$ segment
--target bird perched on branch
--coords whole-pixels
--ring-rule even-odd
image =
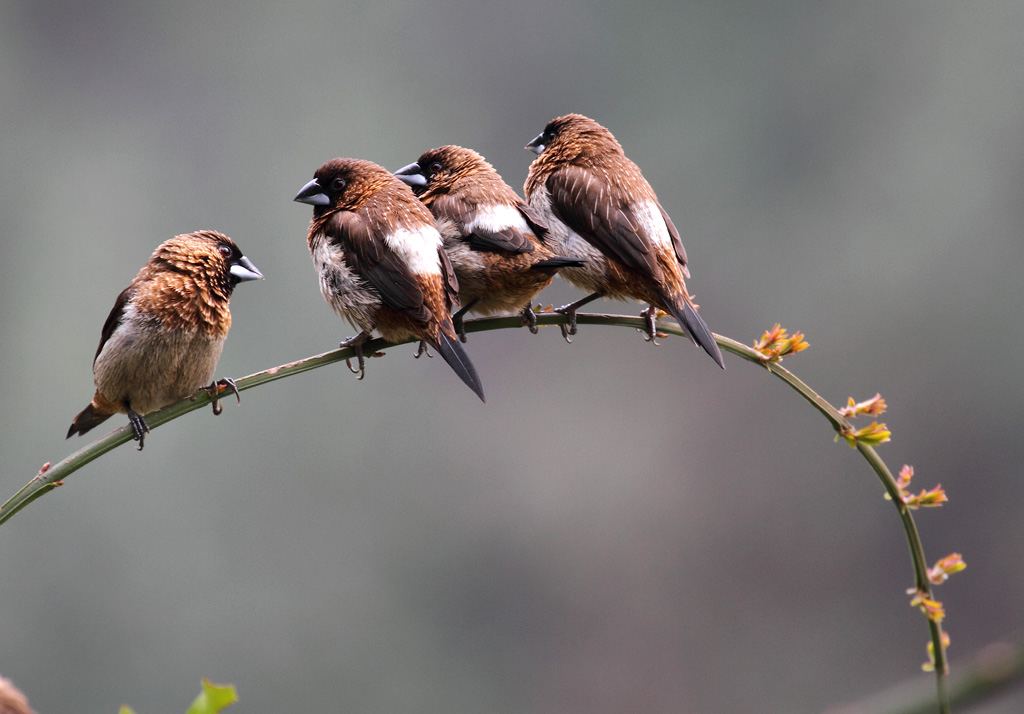
[[[222,385],[238,393],[232,380],[210,383],[232,321],[228,302],[237,283],[264,277],[228,236],[209,230],[175,236],[161,244],[125,290],[118,297],[103,327],[93,366],[96,391],[91,403],[75,417],[67,435],[84,434],[116,413],[127,413],[140,451],[149,428],[143,416],[190,395],[207,384],[213,397]],[[214,401],[214,411],[219,414],[219,403]]]
[[[611,132],[590,118],[574,113],[551,120],[542,132],[525,147],[539,155],[530,166],[524,190],[527,200],[549,226],[548,241],[555,251],[587,258],[586,267],[564,269],[562,277],[590,294],[557,310],[571,318],[566,334],[574,334],[576,309],[599,297],[637,300],[650,304],[641,314],[646,320],[650,341],[657,335],[655,324],[658,308],[671,314],[686,333],[724,369],[723,357],[709,328],[697,312],[697,307],[687,290],[684,278],[690,278],[686,255],[677,230],[638,167],[628,159]]]
[[[338,158],[325,163],[293,199],[314,206],[307,242],[320,279],[321,293],[336,312],[362,331],[340,345],[355,348],[361,379],[365,370],[362,347],[375,328],[386,341],[397,342],[413,336],[437,350],[459,377],[483,400],[483,390],[476,370],[459,342],[449,313],[458,302],[458,283],[452,267],[442,248],[442,238],[432,215],[405,184],[380,165],[365,160]]]
[[[527,205],[479,153],[459,146],[449,145],[427,151],[415,162],[395,172],[432,212],[442,233],[445,251],[458,278],[461,308],[452,318],[464,342],[463,316],[470,310],[479,314],[519,312],[533,333],[538,332],[531,299],[551,282],[556,272],[564,267],[583,267],[585,260],[556,255],[543,243],[547,228],[534,209]]]

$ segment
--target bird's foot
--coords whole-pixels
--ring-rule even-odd
[[[339,345],[340,348],[353,348],[359,369],[353,369],[351,359],[346,359],[346,364],[352,373],[358,375],[357,379],[362,380],[365,376],[365,359],[362,346],[370,337],[369,333],[364,331],[354,336],[342,341]]]
[[[150,429],[143,416],[128,407],[127,414],[134,433],[133,439],[139,442],[137,449],[140,451],[144,449],[144,442],[145,434],[149,433]]]
[[[213,400],[211,404],[214,415],[220,415],[222,412],[221,400],[217,397],[222,389],[230,389],[236,397],[237,403],[240,403],[240,394],[236,383],[230,378],[222,378],[211,383],[206,390]]]
[[[539,331],[537,317],[532,305],[529,301],[522,311],[521,314],[523,325],[527,326],[529,330],[532,334],[538,334]]]
[[[474,307],[479,302],[479,298],[470,301],[467,305],[462,307],[452,315],[452,321],[457,335],[462,343],[467,343],[464,321],[464,317],[468,311]]]
[[[568,324],[564,323],[559,325],[560,330],[563,337],[567,343],[572,344],[573,340],[570,338],[578,333],[576,309],[573,305],[568,305],[555,309],[553,312],[568,316]]]
[[[654,306],[650,306],[639,314],[646,321],[646,329],[638,329],[644,336],[645,341],[649,342],[656,346],[661,345],[657,341],[658,338],[664,338],[668,336],[667,333],[661,332],[656,329],[656,320],[668,314]]]
[[[577,310],[581,307],[603,296],[603,292],[596,292],[577,301],[561,307],[554,310],[555,313],[566,315],[569,319],[568,324],[561,324],[560,327],[563,337],[568,343],[572,343],[570,336],[577,334]]]
[[[462,314],[456,313],[452,318],[453,326],[461,343],[466,343],[467,339],[464,321]]]
[[[417,359],[425,354],[428,358],[432,358],[434,356],[430,353],[429,346],[426,341],[420,340],[416,351],[413,356]],[[465,341],[463,334],[462,337],[462,341]]]

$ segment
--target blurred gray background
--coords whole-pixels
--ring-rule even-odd
[[[575,110],[609,126],[644,172],[683,234],[703,315],[715,331],[749,343],[775,322],[806,333],[812,349],[785,363],[835,404],[883,393],[894,440],[879,451],[893,469],[914,464],[917,490],[941,482],[952,503],[917,515],[929,561],[958,550],[969,568],[936,592],[947,608],[954,669],[992,641],[1022,638],[1024,593],[1021,277],[1024,254],[1024,5],[1018,2],[495,2],[53,2],[0,2],[0,394],[1,500],[88,440],[62,437],[92,393],[91,359],[111,303],[161,240],[205,227],[231,234],[268,278],[235,291],[234,324],[217,374],[237,377],[330,349],[353,332],[321,300],[304,239],[311,211],[290,199],[327,158],[355,155],[397,169],[431,147],[454,142],[477,149],[519,190],[532,156],[521,148],[553,117]],[[912,572],[898,517],[867,465],[796,394],[755,366],[727,356],[728,372],[679,338],[652,349],[629,329],[585,326],[571,346],[553,328],[472,334],[468,346],[489,396],[482,406],[439,360],[414,360],[408,345],[370,362],[363,383],[338,364],[248,392],[216,419],[203,409],[153,432],[142,454],[126,445],[84,469],[0,529],[0,671],[22,687],[39,713],[112,712],[126,702],[142,714],[184,711],[204,676],[238,686],[243,712],[818,712],[922,675],[927,625],[905,596]],[[580,295],[559,280],[542,297],[556,306]],[[1020,690],[980,711],[1021,711]],[[640,307],[601,302],[596,310],[635,314]]]

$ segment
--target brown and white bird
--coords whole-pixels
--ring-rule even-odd
[[[206,385],[215,396],[219,383],[211,383],[231,322],[229,300],[237,283],[264,277],[228,236],[209,230],[175,236],[161,244],[125,290],[118,297],[103,327],[93,366],[96,391],[90,404],[75,417],[66,437],[85,433],[116,413],[127,413],[140,451],[149,428],[143,416],[190,395]],[[237,392],[231,380],[222,380],[225,385]],[[219,406],[215,401],[214,411],[219,414]]]
[[[579,307],[597,298],[632,299],[648,303],[650,307],[641,313],[647,319],[649,338],[654,340],[657,309],[668,311],[688,334],[724,369],[723,357],[709,328],[701,318],[683,280],[690,277],[686,255],[677,230],[638,167],[627,157],[610,131],[593,120],[579,114],[569,114],[550,121],[545,130],[525,147],[539,154],[530,167],[524,190],[528,201],[549,226],[548,241],[557,252],[585,257],[588,262],[583,268],[568,268],[561,273],[566,280],[589,293],[585,298],[557,310],[570,317],[569,335],[575,333],[575,313]]]
[[[458,278],[461,307],[452,319],[464,342],[463,316],[470,310],[478,314],[519,313],[532,332],[537,332],[532,299],[551,282],[556,272],[564,267],[583,267],[585,260],[556,255],[543,243],[547,228],[534,209],[527,205],[479,153],[459,146],[449,145],[427,151],[415,162],[395,172],[432,212],[442,233],[445,251]]]
[[[375,328],[386,341],[397,342],[413,336],[435,348],[456,373],[483,401],[484,397],[478,374],[458,340],[449,312],[458,302],[458,283],[451,265],[442,249],[442,239],[433,216],[405,184],[380,165],[364,160],[340,158],[325,163],[293,199],[314,206],[307,242],[320,279],[321,293],[336,312],[362,331],[340,345],[355,347],[361,378],[364,371],[362,346]]]

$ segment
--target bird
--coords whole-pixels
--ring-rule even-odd
[[[144,416],[187,396],[206,385],[213,397],[225,386],[239,393],[231,379],[211,382],[231,324],[229,301],[236,284],[265,277],[229,237],[216,231],[204,230],[175,236],[161,243],[128,286],[119,294],[103,326],[93,365],[96,390],[90,404],[75,417],[66,435],[84,434],[118,412],[128,416],[139,451],[143,449],[145,435],[150,431]],[[220,413],[219,402],[214,402],[214,413]]]
[[[519,313],[530,330],[536,335],[537,322],[532,303],[533,298],[551,282],[556,272],[564,267],[584,267],[584,259],[555,255],[544,242],[547,227],[533,208],[526,204],[478,152],[460,146],[447,145],[424,152],[416,161],[394,172],[432,212],[442,232],[445,252],[453,266],[459,285],[460,308],[452,318],[461,339],[465,341],[463,317],[469,311],[480,314]]]
[[[334,311],[362,331],[339,346],[355,348],[360,379],[366,374],[362,347],[375,328],[388,342],[400,342],[412,336],[435,349],[469,388],[484,402],[484,393],[477,371],[460,343],[449,313],[458,302],[458,282],[451,264],[442,249],[442,238],[432,214],[415,196],[409,187],[385,168],[373,162],[354,158],[337,158],[323,164],[293,200],[314,206],[306,242],[318,273],[321,292]]]
[[[524,147],[538,155],[530,165],[524,188],[526,199],[548,225],[548,241],[556,252],[581,256],[589,260],[584,268],[566,268],[561,274],[566,280],[589,293],[586,297],[555,310],[570,317],[564,335],[576,334],[576,309],[598,298],[631,299],[648,303],[649,307],[640,314],[646,319],[648,339],[653,342],[657,334],[655,324],[659,309],[671,314],[690,338],[707,352],[721,368],[725,368],[722,354],[684,283],[690,276],[686,253],[675,226],[637,165],[628,159],[612,133],[594,120],[579,114],[568,114],[551,120],[540,134]]]

